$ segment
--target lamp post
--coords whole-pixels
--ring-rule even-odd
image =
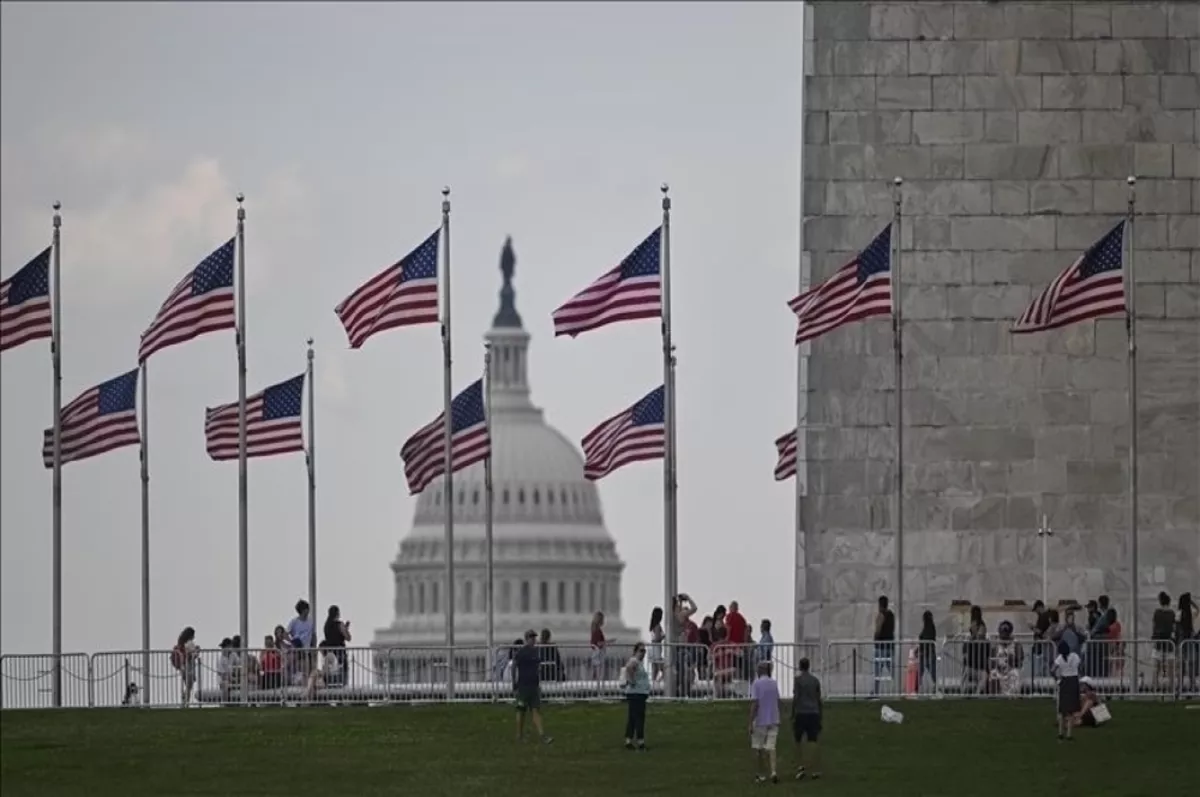
[[[1049,538],[1053,536],[1053,531],[1048,525],[1047,520],[1047,516],[1043,514],[1037,531],[1037,535],[1041,541],[1042,555],[1042,603],[1048,606],[1047,588],[1048,574],[1048,544]]]

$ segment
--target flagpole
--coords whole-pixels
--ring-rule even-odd
[[[905,598],[904,592],[904,454],[903,375],[901,269],[902,177],[895,177],[893,183],[893,222],[891,235],[894,257],[892,264],[893,292],[892,296],[896,393],[896,433],[895,516],[896,606],[896,639],[903,639]]]
[[[1136,312],[1136,287],[1134,267],[1134,225],[1136,194],[1136,177],[1130,175],[1126,180],[1129,187],[1127,213],[1127,235],[1129,243],[1126,290],[1128,353],[1128,401],[1130,417],[1129,474],[1130,506],[1131,586],[1132,638],[1136,642],[1139,638],[1139,518],[1138,489],[1138,442]]]
[[[142,670],[143,676],[142,701],[145,706],[150,704],[150,655],[151,643],[150,600],[150,490],[148,412],[148,359],[141,362],[140,385],[140,405],[141,421],[140,425],[141,497],[141,557],[142,603]]]
[[[250,645],[249,628],[248,585],[248,510],[246,384],[247,368],[246,361],[245,274],[244,195],[240,193],[236,196],[237,206],[237,330],[236,341],[238,365],[238,444],[239,466],[238,477],[239,499],[239,554],[240,614],[239,630],[243,650]],[[244,703],[248,698],[248,667],[242,667],[243,677],[241,687],[241,698]]]
[[[444,285],[442,315],[442,328],[444,371],[444,474],[446,515],[445,520],[445,572],[446,576],[445,613],[445,640],[447,648],[447,700],[453,700],[455,683],[454,629],[455,609],[455,574],[453,550],[454,542],[452,449],[452,367],[451,322],[450,235],[450,187],[443,187],[441,239],[443,247],[442,272]]]
[[[670,218],[671,202],[668,183],[661,184],[662,223],[660,241],[661,250],[660,257],[662,300],[662,343],[664,378],[664,577],[665,598],[664,607],[666,641],[671,644],[679,641],[674,605],[678,590],[676,515],[675,419],[674,387],[675,349],[672,340],[670,286]],[[674,668],[669,661],[665,671],[665,692],[668,697],[675,697],[676,688]]]
[[[51,282],[52,286],[52,336],[51,340],[53,413],[52,452],[52,629],[53,664],[52,702],[55,707],[62,707],[62,490],[61,423],[61,321],[60,282],[61,248],[61,203],[57,201],[53,203],[52,237],[53,253]]]
[[[489,674],[493,665],[494,649],[494,549],[494,537],[493,469],[491,453],[484,461],[485,499],[486,588],[486,641],[488,652],[487,665]],[[492,419],[491,399],[492,365],[492,351],[490,341],[485,346],[485,420],[489,438],[491,441]]]
[[[308,483],[308,592],[311,611],[315,613],[317,609],[317,548],[315,423],[314,339],[310,337],[307,341],[307,361],[306,380],[308,388],[308,430],[307,439],[308,447],[306,459]]]

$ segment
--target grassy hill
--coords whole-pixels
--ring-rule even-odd
[[[176,795],[389,795],[489,797],[675,795],[724,797],[766,789],[852,797],[1164,797],[1196,793],[1195,769],[1187,769],[1200,735],[1200,713],[1179,704],[1115,703],[1113,723],[1101,729],[1081,729],[1072,745],[1056,742],[1051,701],[894,702],[906,715],[903,726],[882,724],[877,703],[835,704],[827,708],[824,780],[761,786],[752,784],[745,704],[651,705],[647,729],[649,752],[628,752],[621,747],[624,715],[622,705],[548,705],[545,719],[554,744],[516,743],[513,709],[505,705],[159,710],[127,709],[4,713],[0,719],[0,789],[5,797]],[[790,773],[794,759],[789,733],[780,733],[781,775]]]

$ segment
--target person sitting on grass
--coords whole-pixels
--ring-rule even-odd
[[[799,672],[794,679],[792,709],[792,723],[798,764],[795,776],[797,780],[803,779],[807,773],[804,763],[803,741],[807,738],[812,780],[821,777],[818,741],[821,730],[823,705],[820,680],[810,672],[810,660],[802,657],[798,663]]]
[[[1075,727],[1097,727],[1111,720],[1110,710],[1096,690],[1094,681],[1089,677],[1084,676],[1080,681],[1081,711],[1071,719]]]
[[[772,662],[760,662],[757,666],[757,677],[750,688],[750,719],[749,726],[752,749],[755,753],[756,763],[755,778],[757,783],[765,783],[768,778],[764,770],[764,764],[769,764],[769,778],[772,783],[778,783],[776,749],[777,734],[780,717],[780,698],[777,684],[771,676]]]
[[[548,744],[553,740],[544,731],[540,709],[540,674],[541,658],[536,645],[538,634],[533,629],[526,631],[523,645],[514,653],[513,664],[513,682],[517,715],[517,742],[524,741],[525,717],[529,712],[536,730],[543,743]]]

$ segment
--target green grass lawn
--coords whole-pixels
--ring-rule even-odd
[[[1193,759],[1200,736],[1200,713],[1178,704],[1115,703],[1113,723],[1102,729],[1080,729],[1073,744],[1057,743],[1049,700],[894,703],[906,716],[903,726],[881,724],[878,704],[835,704],[827,707],[824,779],[814,783],[752,784],[745,704],[651,705],[648,723],[649,752],[632,754],[621,747],[624,713],[622,705],[547,706],[545,719],[554,744],[516,743],[513,710],[505,705],[177,710],[107,709],[4,713],[0,718],[0,789],[4,797],[178,795],[389,795],[486,797],[672,795],[723,797],[766,789],[855,797],[1166,797],[1198,793]],[[789,734],[780,733],[781,766],[789,771],[795,762]]]

